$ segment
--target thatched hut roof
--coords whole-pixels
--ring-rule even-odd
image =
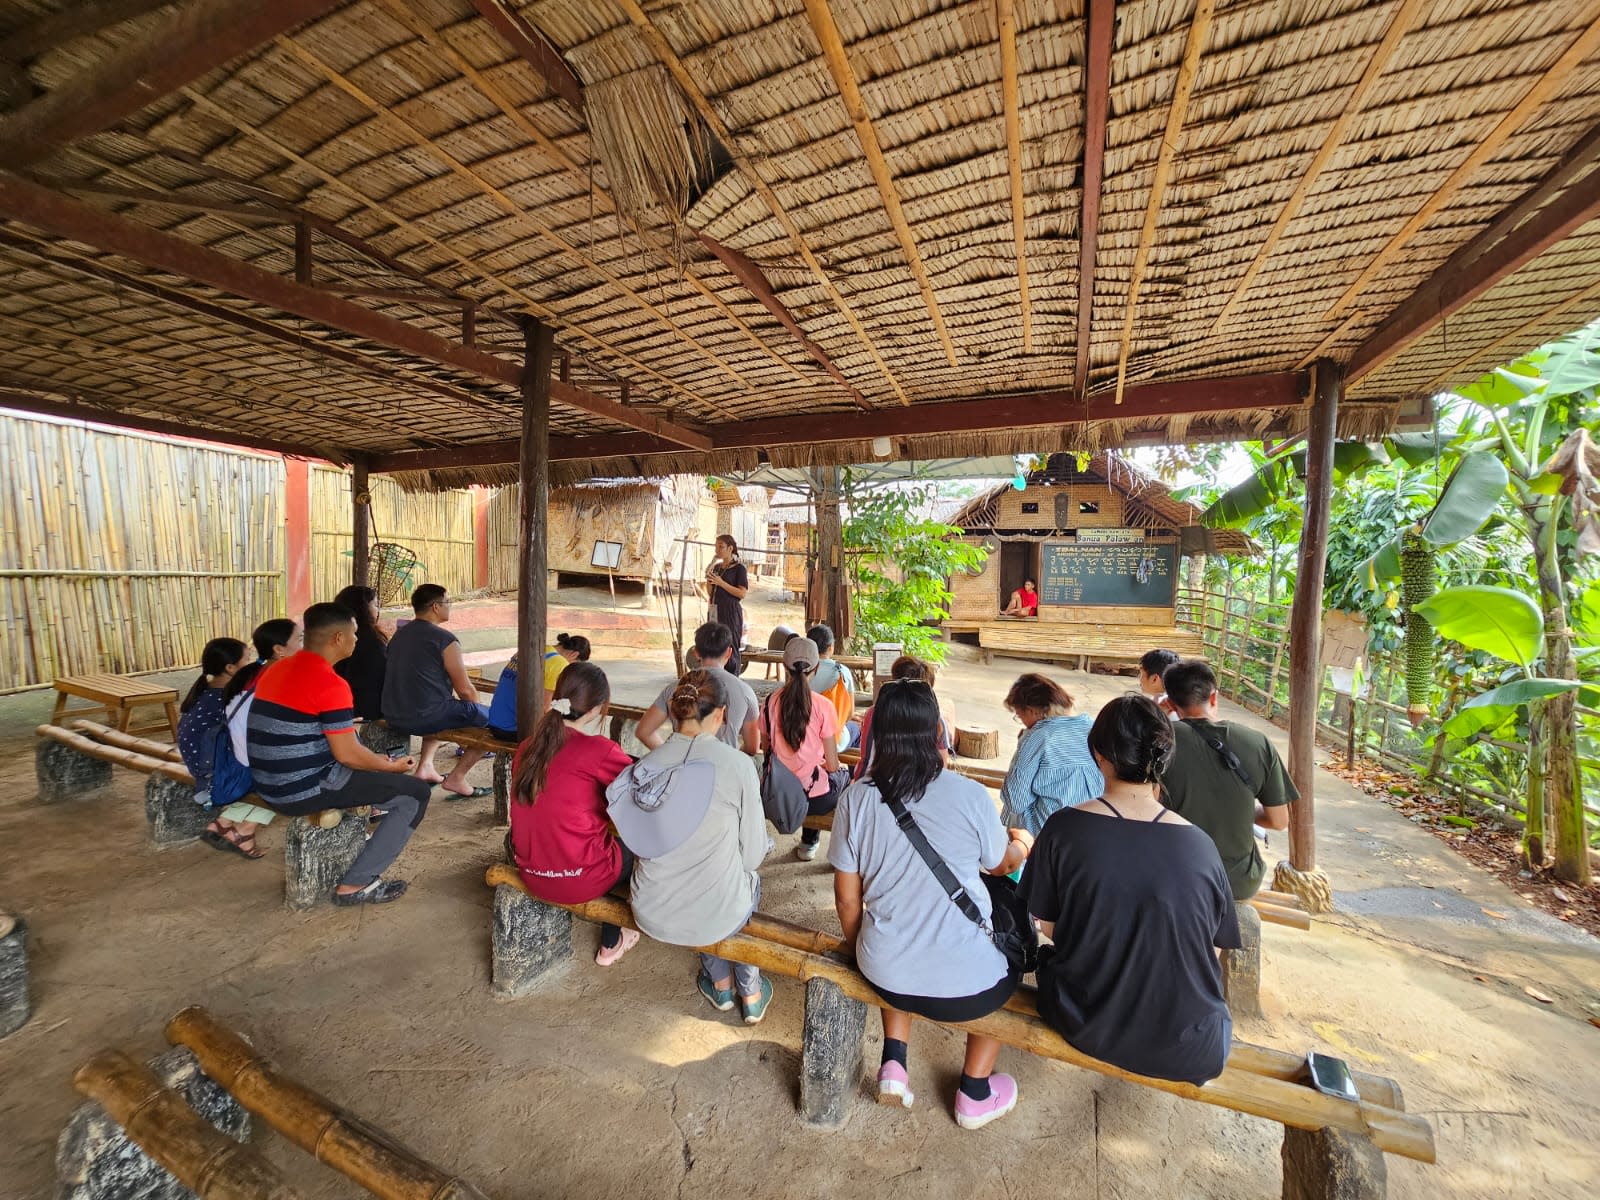
[[[1354,364],[1342,435],[1369,438],[1393,428],[1403,401],[1449,385],[1600,309],[1595,128],[1600,127],[1600,32],[1588,8],[1559,0],[1391,2],[922,0],[305,0],[263,7],[227,0],[125,6],[104,29],[64,0],[0,0],[12,112],[0,126],[0,402],[117,414],[402,469],[409,487],[502,482],[513,474],[524,314],[557,327],[556,478],[870,460],[869,417],[894,426],[895,453],[928,458],[1291,434],[1306,425],[1306,384],[1229,398],[1229,379],[1291,376],[1319,357]],[[950,402],[1039,392],[1037,408],[985,423],[948,420]],[[181,19],[201,10],[247,16],[260,44],[244,49]],[[401,338],[349,317],[350,305],[402,324]],[[1199,380],[1203,402],[1174,404],[1164,385]],[[322,293],[321,301],[255,286],[258,275]],[[224,260],[166,257],[162,238]],[[137,83],[104,98],[120,70]],[[1494,290],[1469,295],[1480,268]]]

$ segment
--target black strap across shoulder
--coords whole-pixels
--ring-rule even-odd
[[[1238,757],[1227,745],[1221,735],[1208,731],[1202,732],[1193,722],[1189,721],[1190,728],[1216,753],[1226,767],[1254,793],[1255,785]]]
[[[967,891],[927,839],[902,800],[884,797],[898,825],[951,899],[965,916],[992,938],[993,929]]]

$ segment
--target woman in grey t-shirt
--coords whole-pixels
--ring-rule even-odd
[[[957,907],[895,820],[885,796],[897,797],[986,917],[991,903],[980,872],[1003,874],[1019,868],[1027,855],[1025,842],[1009,838],[985,789],[974,781],[945,770],[938,745],[939,709],[932,691],[924,682],[886,683],[874,707],[872,775],[845,790],[834,815],[829,861],[835,868],[835,902],[846,939],[854,944],[858,968],[889,1005],[882,1010],[885,1049],[878,1077],[880,1103],[912,1106],[906,1066],[912,1015],[950,1024],[974,1020],[1002,1007],[1019,981],[989,937]],[[993,1038],[970,1034],[954,1113],[962,1128],[977,1129],[1014,1108],[1018,1089],[1010,1075],[992,1073],[1001,1044]]]

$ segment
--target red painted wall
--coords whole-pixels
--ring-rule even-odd
[[[488,488],[474,485],[471,490],[473,495],[473,532],[475,547],[474,587],[481,590],[488,589],[490,566],[489,527],[489,512],[490,492]]]
[[[298,622],[304,611],[313,601],[311,595],[311,547],[309,501],[309,465],[305,460],[285,457],[286,587],[289,617]]]

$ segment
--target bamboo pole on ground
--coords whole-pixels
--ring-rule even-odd
[[[231,1093],[238,1102],[318,1160],[383,1200],[483,1200],[478,1189],[426,1162],[365,1121],[347,1113],[323,1097],[275,1071],[248,1044],[201,1007],[190,1007],[176,1014],[166,1026],[167,1040],[193,1050],[206,1074]]]
[[[79,1068],[73,1079],[76,1090],[100,1104],[142,1150],[202,1200],[297,1200],[299,1193],[285,1182],[278,1170],[249,1146],[232,1140],[200,1117],[179,1093],[165,1088],[151,1069],[119,1051],[106,1049]]]
[[[1140,1076],[1092,1058],[1073,1048],[1039,1019],[1027,992],[1000,1010],[978,1020],[953,1026],[1048,1058],[1192,1099],[1304,1129],[1336,1128],[1370,1138],[1380,1149],[1424,1162],[1436,1161],[1432,1127],[1424,1120],[1375,1103],[1340,1100],[1270,1074],[1257,1075],[1229,1063],[1221,1075],[1201,1086]],[[764,939],[753,932],[763,926],[750,926],[715,945],[691,948],[801,981],[825,978],[848,997],[881,1009],[883,999],[847,960]],[[636,928],[629,905],[619,897],[609,895],[583,904],[556,905],[588,920]],[[498,863],[485,873],[491,887],[503,884],[525,890],[513,867]]]

